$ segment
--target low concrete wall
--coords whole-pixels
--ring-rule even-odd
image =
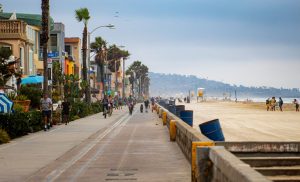
[[[214,145],[220,146],[224,146],[228,151],[236,153],[253,153],[253,152],[257,153],[261,152],[262,153],[294,153],[299,153],[300,151],[300,142],[216,142],[216,144]]]
[[[271,182],[267,178],[262,175],[240,160],[235,156],[223,147],[219,146],[212,147],[197,147],[197,162],[198,170],[196,174],[196,181],[203,182]]]
[[[207,141],[212,141],[203,135],[198,131],[187,124],[178,117],[172,113],[170,112],[165,108],[159,105],[158,105],[163,111],[167,113],[167,124],[166,122],[168,129],[170,126],[170,121],[173,120],[176,122],[176,141],[178,145],[181,149],[184,154],[190,163],[191,163],[192,159],[192,142],[197,141],[202,141],[206,142]]]

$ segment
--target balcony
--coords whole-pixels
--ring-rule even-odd
[[[24,22],[20,20],[0,20],[0,39],[20,39],[26,41],[27,39],[26,32],[26,28],[27,24]]]

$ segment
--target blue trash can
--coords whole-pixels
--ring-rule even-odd
[[[174,105],[175,105],[175,100],[169,100],[169,104]]]
[[[185,110],[185,105],[176,105],[176,116],[180,117],[180,112]]]
[[[191,110],[184,110],[186,111],[181,111],[180,114],[180,118],[186,123],[192,127],[193,127],[193,111]]]
[[[220,119],[216,119],[200,124],[199,125],[201,133],[210,139],[214,141],[225,141],[225,139],[222,130],[219,120]]]
[[[176,106],[175,105],[171,105],[171,103],[168,107],[168,109],[171,113],[175,114],[176,112]]]

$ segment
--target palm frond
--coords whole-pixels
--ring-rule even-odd
[[[75,17],[78,22],[84,21],[83,22],[86,27],[89,19],[90,19],[89,10],[86,8],[82,8],[75,10]]]

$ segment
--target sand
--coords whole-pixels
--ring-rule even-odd
[[[186,104],[186,109],[194,110],[194,128],[199,131],[199,124],[214,119],[219,119],[226,141],[300,141],[300,112],[292,111],[292,105],[288,106],[290,111],[286,111],[282,112],[278,111],[266,111],[264,103],[248,103],[222,102],[203,102],[201,103],[196,103]]]

